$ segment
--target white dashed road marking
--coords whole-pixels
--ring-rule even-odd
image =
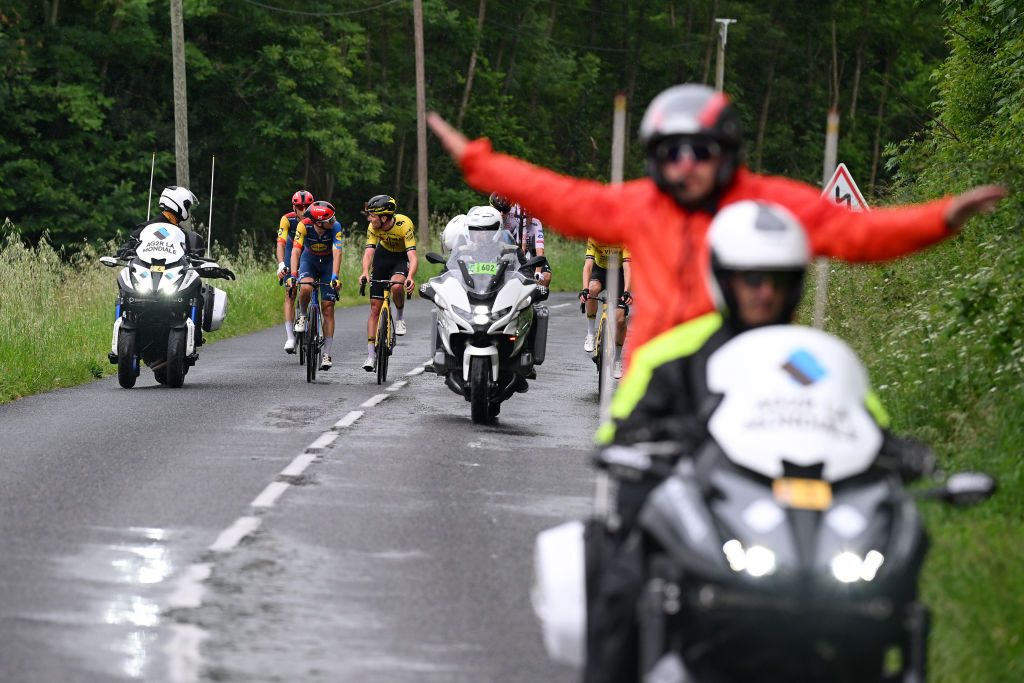
[[[369,399],[359,406],[362,408],[371,408],[377,405],[388,398],[388,394],[378,394]]]
[[[280,472],[279,476],[286,477],[300,477],[307,467],[316,459],[317,455],[312,453],[302,453],[293,460],[285,469]]]
[[[271,483],[254,499],[250,505],[255,508],[265,508],[273,506],[279,497],[290,487],[290,483],[276,481]]]
[[[251,516],[243,516],[236,520],[234,524],[223,531],[209,548],[212,552],[226,552],[231,550],[237,546],[243,539],[256,531],[261,526],[262,518]]]
[[[347,414],[332,427],[336,429],[344,428],[350,426],[364,414],[364,411],[352,411]]]

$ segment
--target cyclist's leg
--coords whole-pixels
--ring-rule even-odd
[[[598,308],[600,303],[597,298],[605,286],[605,270],[595,264],[592,271],[591,279],[588,286],[589,292],[586,304],[587,330],[587,334],[591,337],[596,334]]]
[[[316,268],[317,264],[310,251],[305,250],[300,258],[299,269],[299,281],[301,285],[299,293],[299,315],[304,316],[309,303],[312,290],[312,287],[308,284],[314,281],[317,273]]]
[[[403,320],[404,316],[405,294],[404,285],[409,269],[407,257],[404,252],[397,257],[392,268],[390,280],[396,284],[391,286],[392,299],[394,304],[396,320]]]
[[[294,298],[290,296],[287,290],[285,292],[283,309],[285,328],[289,339],[294,339],[293,325],[294,321],[295,303]],[[286,263],[290,263],[293,243],[290,238],[286,243],[284,252]]]

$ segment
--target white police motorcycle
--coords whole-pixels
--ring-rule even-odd
[[[437,330],[433,362],[434,370],[451,390],[470,402],[472,421],[485,424],[499,415],[501,403],[516,393],[528,391],[527,379],[544,359],[547,328],[547,308],[533,305],[547,299],[547,289],[539,286],[531,276],[536,267],[545,263],[544,257],[535,257],[522,264],[507,232],[500,227],[500,214],[491,207],[475,207],[466,216],[465,229],[450,240],[451,254],[447,262],[437,254],[427,253],[427,261],[446,265],[446,271],[423,285],[420,290],[422,296],[435,304]]]
[[[930,498],[965,507],[988,498],[995,490],[995,480],[981,473],[957,473],[935,489],[909,491],[903,484],[931,468],[909,469],[907,454],[896,455],[868,408],[873,401],[864,367],[845,343],[817,330],[789,325],[760,328],[737,336],[708,358],[706,383],[717,404],[706,423],[708,438],[688,453],[666,443],[607,447],[594,458],[614,482],[654,482],[619,552],[636,552],[635,623],[635,645],[624,679],[676,683],[699,681],[924,681],[929,612],[917,596],[918,577],[928,544],[916,501]],[[583,665],[586,627],[585,568],[582,522],[574,522],[540,533],[536,544],[534,606],[541,621],[549,654],[559,661]]]
[[[118,278],[119,287],[109,360],[118,367],[119,385],[132,389],[140,372],[141,361],[151,368],[158,382],[171,387],[181,387],[188,370],[198,359],[198,346],[203,343],[201,330],[212,331],[219,329],[227,313],[227,296],[224,291],[202,283],[201,277],[235,279],[231,271],[209,260],[189,257],[186,251],[186,234],[172,223],[154,223],[145,227],[140,234],[134,257],[126,260],[104,255],[99,261],[109,267],[123,266]]]

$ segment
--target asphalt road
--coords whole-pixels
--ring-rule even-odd
[[[409,331],[393,355],[388,387],[358,367],[365,354],[365,308],[339,310],[334,369],[307,385],[296,357],[283,354],[280,328],[208,345],[181,390],[159,387],[145,368],[135,389],[126,392],[113,377],[0,406],[0,681],[420,681],[569,682],[576,673],[547,661],[529,602],[534,534],[589,510],[593,476],[585,461],[597,417],[596,375],[582,344],[583,323],[569,297],[554,297],[547,358],[529,392],[506,401],[497,425],[472,425],[467,402],[449,391],[434,374],[415,374],[427,357],[429,305],[417,299],[408,308]]]

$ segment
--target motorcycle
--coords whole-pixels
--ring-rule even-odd
[[[446,271],[421,286],[421,295],[434,303],[436,316],[434,370],[451,390],[470,402],[473,423],[488,423],[499,414],[501,403],[516,393],[526,392],[529,387],[527,379],[544,359],[547,333],[547,307],[534,305],[547,298],[547,291],[526,274],[547,262],[543,256],[537,257],[520,264],[515,246],[497,239],[499,232],[472,234],[488,236],[477,243],[468,237],[455,244],[447,263],[439,254],[427,253],[428,262],[446,265]]]
[[[140,373],[140,361],[151,367],[158,382],[171,387],[182,387],[187,370],[198,360],[198,348],[203,342],[201,330],[209,332],[219,329],[227,313],[227,294],[222,290],[202,283],[201,277],[210,278],[235,279],[232,271],[206,259],[189,257],[185,249],[186,235],[179,227],[169,223],[156,223],[143,228],[133,257],[125,260],[105,255],[98,260],[108,267],[123,266],[118,278],[119,290],[116,305],[109,361],[118,367],[118,383],[124,388],[133,388]]]
[[[872,400],[864,367],[845,343],[824,333],[795,326],[773,326],[739,335],[709,357],[706,373],[713,406],[701,445],[682,453],[671,441],[606,447],[594,459],[615,486],[651,482],[633,526],[616,550],[636,559],[635,610],[627,609],[635,635],[635,651],[627,656],[629,679],[670,683],[752,680],[765,681],[924,681],[930,612],[918,597],[918,580],[928,543],[916,502],[933,499],[964,507],[991,497],[996,482],[986,474],[963,472],[928,490],[907,490],[905,483],[930,471],[931,451],[883,433],[866,406]],[[536,544],[534,604],[551,657],[580,666],[593,648],[583,635],[597,633],[587,615],[595,585],[608,555],[584,546],[584,523],[575,522],[542,532]],[[611,509],[596,528],[611,535],[617,515]]]

